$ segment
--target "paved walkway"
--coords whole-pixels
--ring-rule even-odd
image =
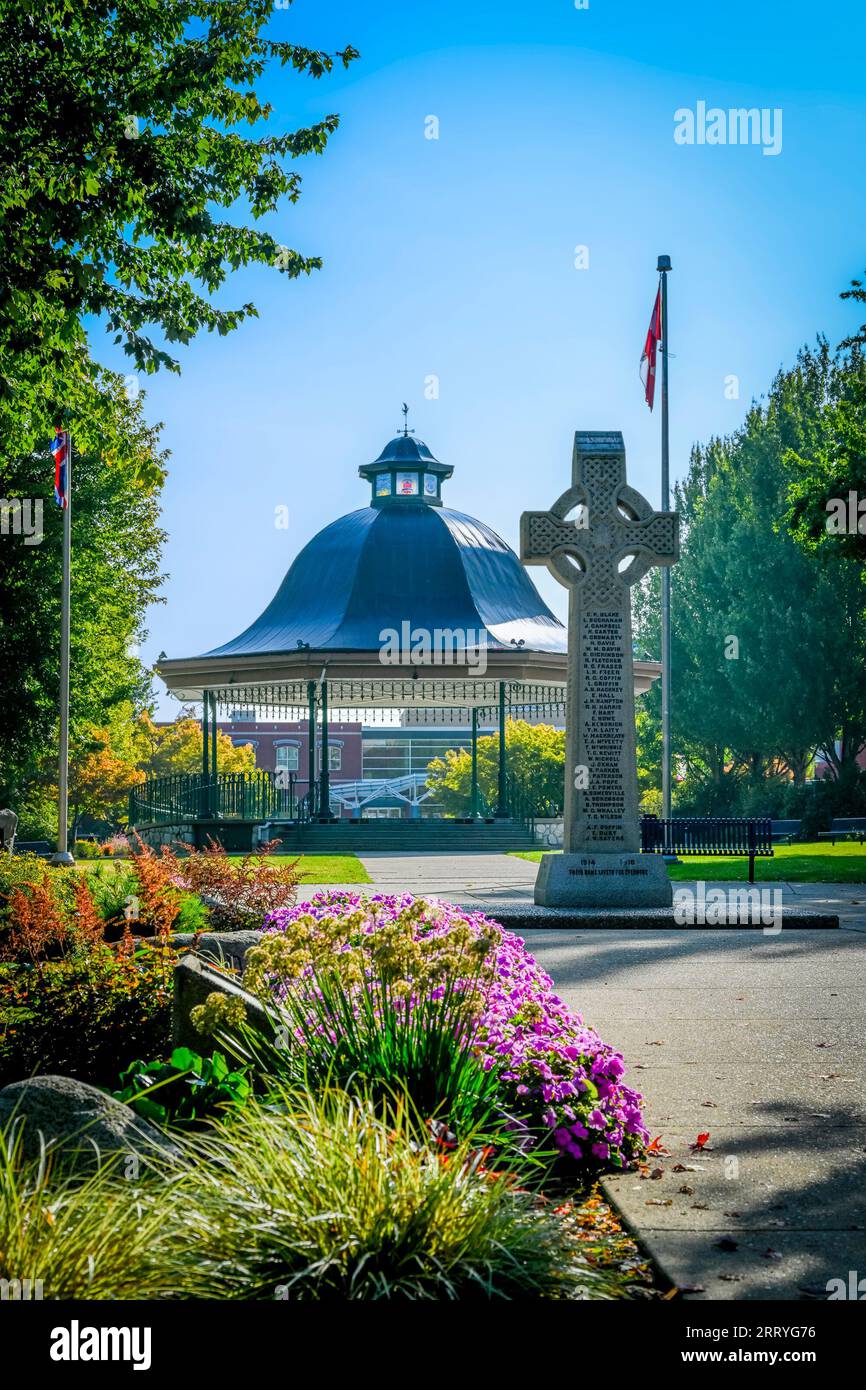
[[[696,1288],[690,1297],[714,1299],[798,1299],[826,1295],[827,1280],[866,1273],[866,1045],[863,1022],[866,993],[866,938],[861,931],[793,931],[770,937],[754,932],[699,929],[675,932],[532,931],[523,933],[532,951],[554,979],[560,994],[625,1055],[628,1079],[645,1094],[648,1125],[670,1152],[654,1162],[655,1179],[623,1174],[606,1185],[626,1219],[677,1286]],[[699,1132],[711,1135],[703,1154],[690,1149]]]
[[[501,853],[470,853],[458,855],[369,853],[358,855],[373,882],[368,885],[329,885],[353,891],[395,893],[407,891],[417,895],[433,895],[456,901],[495,914],[496,907],[531,903],[538,865],[534,862]],[[783,891],[783,906],[811,907],[837,913],[844,925],[852,929],[866,931],[866,884],[812,884],[779,882],[757,885]],[[748,885],[741,879],[736,881],[712,883],[713,888],[741,888]],[[303,893],[311,895],[321,886],[304,882]],[[677,887],[695,887],[694,881],[679,883]]]
[[[627,1220],[672,1280],[693,1299],[803,1299],[826,1296],[827,1280],[866,1276],[866,885],[781,884],[784,903],[837,911],[841,930],[762,932],[698,928],[640,932],[537,928],[522,934],[564,998],[625,1054],[628,1078],[645,1094],[648,1123],[670,1152],[652,1164],[658,1177],[627,1175],[609,1180],[608,1188]],[[494,917],[497,905],[531,901],[536,865],[503,855],[362,855],[373,882],[360,890],[435,895],[487,910]],[[700,1131],[711,1135],[703,1154],[689,1148]]]

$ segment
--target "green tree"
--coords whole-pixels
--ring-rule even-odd
[[[201,725],[190,710],[184,710],[172,723],[156,723],[148,710],[140,714],[136,725],[137,767],[146,777],[156,777],[182,773],[199,773],[202,765],[202,736]],[[247,772],[255,769],[255,752],[252,744],[235,745],[228,735],[217,731],[217,772]]]
[[[135,467],[120,462],[108,469],[98,456],[76,454],[73,535],[70,719],[72,753],[93,727],[103,728],[121,704],[140,709],[150,699],[150,680],[137,657],[138,648],[145,636],[145,612],[160,597],[160,552],[164,536],[159,524],[159,489],[152,481],[144,482]],[[0,802],[18,807],[29,802],[46,775],[45,760],[55,758],[58,696],[62,514],[53,502],[53,465],[47,450],[4,460],[0,477],[2,496],[42,503],[44,536],[40,544],[27,544],[25,535],[0,535],[0,759]],[[161,477],[165,457],[158,451],[157,430],[144,423],[142,398],[129,402],[117,377],[104,405],[129,440],[131,453],[150,457],[149,477]]]
[[[790,449],[785,460],[791,475],[788,490],[788,524],[801,547],[816,554],[821,561],[833,562],[841,552],[863,565],[866,560],[866,360],[860,347],[855,347],[844,371],[839,373],[834,384],[840,395],[828,403],[825,413],[825,431],[802,449]],[[863,600],[866,611],[866,592],[864,588]]]
[[[130,441],[122,429],[107,435],[100,412],[99,373],[88,353],[83,318],[95,315],[124,349],[136,371],[179,370],[172,346],[187,343],[202,327],[225,335],[256,310],[251,303],[228,309],[211,300],[230,272],[251,263],[267,264],[291,278],[320,267],[320,259],[283,247],[269,231],[248,225],[300,195],[301,176],[290,164],[300,156],[321,153],[339,121],[334,113],[291,133],[252,134],[273,115],[255,86],[271,63],[317,78],[358,56],[350,46],[334,55],[273,39],[266,30],[274,0],[92,0],[75,6],[67,0],[7,0],[0,13],[0,159],[4,172],[0,204],[0,425],[6,454],[25,454],[45,436],[46,414],[69,410],[82,451],[125,452]],[[237,205],[243,212],[231,219],[218,214]]]
[[[689,790],[702,786],[701,810],[728,810],[737,797],[743,810],[761,810],[773,779],[790,776],[802,784],[817,748],[842,769],[850,769],[866,738],[866,685],[862,678],[866,639],[860,617],[863,605],[862,569],[838,547],[823,565],[793,537],[788,522],[792,473],[799,459],[819,456],[831,437],[835,404],[858,390],[863,368],[859,356],[833,355],[821,339],[815,350],[803,349],[792,369],[778,374],[763,405],[753,404],[740,431],[694,449],[686,478],[676,492],[683,533],[683,553],[672,580],[672,716],[676,748],[689,764]]]
[[[505,733],[507,768],[531,804],[539,808],[549,803],[561,809],[564,789],[565,732],[543,724],[534,725],[520,720],[507,720]],[[468,815],[471,803],[471,753],[464,749],[451,749],[428,765],[427,782],[434,790],[434,798],[446,815]],[[499,761],[499,734],[479,736],[477,750],[479,787],[484,807],[493,808],[497,800]]]

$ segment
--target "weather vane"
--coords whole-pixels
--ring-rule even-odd
[[[404,437],[408,437],[408,435],[415,432],[414,429],[410,429],[408,426],[408,415],[409,409],[408,404],[404,402],[402,405],[403,422],[402,433]]]

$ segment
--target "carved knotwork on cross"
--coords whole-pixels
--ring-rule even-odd
[[[547,512],[526,512],[521,516],[520,541],[521,560],[528,565],[545,565],[586,609],[620,610],[627,603],[627,590],[654,565],[672,565],[679,554],[678,514],[654,511],[646,499],[626,483],[625,447],[621,433],[576,433],[573,454],[572,485]],[[628,557],[633,557],[621,571],[618,565]]]

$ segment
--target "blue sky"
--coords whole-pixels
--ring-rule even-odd
[[[656,255],[670,253],[672,476],[683,474],[692,442],[735,428],[778,369],[821,330],[835,343],[861,319],[837,293],[866,268],[864,146],[864,8],[853,0],[822,9],[801,2],[704,6],[595,0],[579,11],[572,0],[542,0],[535,7],[486,1],[364,5],[299,0],[272,17],[273,35],[332,49],[352,42],[363,55],[350,70],[317,83],[275,71],[262,86],[275,105],[274,129],[290,129],[337,110],[343,121],[323,158],[305,161],[303,198],[268,219],[281,243],[324,258],[324,269],[300,284],[263,268],[236,275],[219,297],[225,305],[254,299],[261,313],[227,339],[201,337],[182,353],[183,374],[146,380],[148,418],[162,421],[173,460],[165,494],[167,604],[153,609],[144,657],[192,655],[233,637],[265,607],[296,552],[329,520],[366,503],[369,488],[356,475],[396,430],[404,398],[418,433],[456,472],[445,488],[446,504],[480,517],[516,546],[520,511],[549,505],[568,482],[574,429],[622,429],[631,482],[658,503],[659,417],[644,406],[637,366],[656,287]],[[674,142],[674,112],[706,106],[782,109],[782,150],[773,158],[754,145],[682,146]],[[565,593],[535,570],[544,597],[562,615]],[[92,342],[102,361],[127,369],[96,330]],[[439,118],[439,140],[425,139],[425,117]],[[289,529],[275,528],[275,507],[289,506]],[[439,400],[425,400],[425,379],[438,376]],[[725,377],[739,377],[739,399],[726,399]],[[589,268],[575,269],[575,247],[588,247]]]

